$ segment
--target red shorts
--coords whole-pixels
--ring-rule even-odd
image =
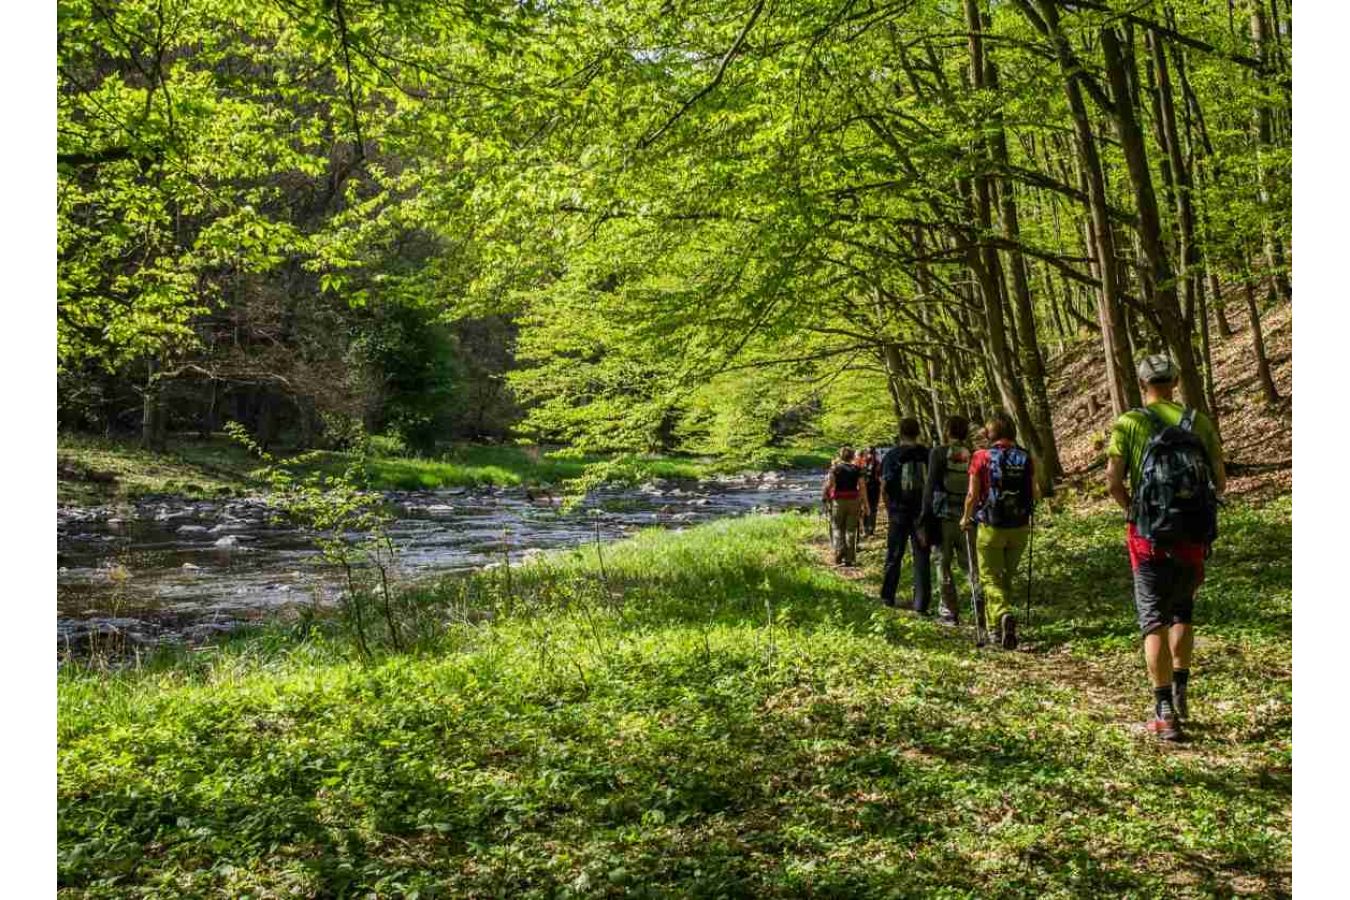
[[[1204,564],[1207,554],[1207,548],[1203,543],[1187,542],[1177,542],[1166,547],[1158,546],[1151,541],[1138,535],[1135,524],[1131,522],[1127,526],[1127,543],[1132,569],[1137,570],[1142,562],[1159,562],[1169,559],[1184,563],[1199,570],[1199,574],[1203,577]]]

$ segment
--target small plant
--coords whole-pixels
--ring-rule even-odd
[[[397,590],[393,580],[398,552],[387,530],[392,518],[381,495],[368,489],[370,442],[364,431],[354,437],[345,468],[337,473],[311,466],[315,453],[302,454],[280,463],[238,423],[227,423],[226,433],[264,462],[257,476],[271,488],[270,501],[289,521],[315,532],[315,541],[324,562],[339,569],[343,573],[342,619],[363,659],[372,658],[372,644],[377,641],[377,621],[383,619],[384,636],[396,652],[406,647],[396,608]]]

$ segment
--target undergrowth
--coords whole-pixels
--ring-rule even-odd
[[[1266,507],[1229,509],[1201,602],[1190,744],[1162,748],[1136,732],[1149,702],[1128,599],[1128,569],[1116,516],[1065,512],[1042,519],[1029,653],[975,652],[968,632],[879,607],[872,578],[847,580],[820,565],[823,523],[804,516],[749,517],[578,550],[420,588],[415,601],[440,616],[439,633],[406,652],[358,663],[349,644],[322,630],[234,642],[172,665],[113,675],[64,671],[59,679],[59,885],[64,896],[437,896],[892,897],[1287,896],[1290,889],[1290,509],[1287,497]]]

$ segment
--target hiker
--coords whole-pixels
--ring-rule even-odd
[[[1196,593],[1204,578],[1205,561],[1217,532],[1217,504],[1227,482],[1218,434],[1208,417],[1172,401],[1180,372],[1169,356],[1160,354],[1144,358],[1137,371],[1146,406],[1125,413],[1114,422],[1108,447],[1107,477],[1110,494],[1127,514],[1126,539],[1133,575],[1134,599],[1146,665],[1154,690],[1154,710],[1147,730],[1162,740],[1173,741],[1181,739],[1180,722],[1189,716],[1187,697],[1193,641],[1193,610]]]
[[[922,518],[929,452],[929,448],[919,443],[920,425],[914,417],[901,420],[898,445],[887,452],[882,462],[880,500],[886,504],[889,519],[886,558],[880,597],[887,606],[894,607],[896,595],[906,544],[913,550],[913,588],[912,609],[922,615],[927,615],[931,598],[930,555]]]
[[[972,454],[968,471],[969,483],[959,527],[966,532],[975,529],[979,579],[990,637],[995,646],[1010,650],[1017,647],[1016,620],[1012,605],[1012,581],[1029,538],[1032,509],[1040,494],[1034,478],[1034,463],[1028,451],[1015,443],[1017,425],[1006,412],[996,411],[985,424],[985,434],[989,446]]]
[[[854,462],[854,449],[848,445],[840,449],[837,459],[832,463],[824,488],[824,498],[830,506],[832,529],[834,561],[836,566],[856,566],[858,535],[861,519],[868,511],[867,498],[863,485],[863,472]]]
[[[866,492],[868,500],[868,512],[863,523],[864,534],[869,537],[875,534],[880,501],[881,483],[881,458],[875,446],[869,445],[864,453],[860,464],[866,475]]]
[[[924,492],[924,521],[933,523],[930,543],[940,577],[941,621],[953,625],[959,624],[959,606],[952,566],[954,561],[967,577],[975,602],[977,620],[981,618],[983,604],[978,585],[978,565],[974,564],[975,548],[975,531],[961,529],[963,508],[969,485],[969,471],[972,453],[968,445],[969,421],[964,416],[954,415],[947,418],[944,428],[944,444],[934,447],[929,457],[928,474]],[[982,621],[976,621],[977,636],[981,639],[986,630]]]

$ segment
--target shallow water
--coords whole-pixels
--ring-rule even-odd
[[[162,498],[113,507],[58,507],[57,650],[89,648],[101,640],[136,646],[169,641],[195,642],[314,603],[326,604],[336,598],[334,573],[321,567],[311,535],[281,522],[261,499],[202,501]],[[816,501],[821,476],[813,470],[728,476],[695,482],[657,480],[636,488],[599,490],[578,511],[564,516],[556,510],[557,497],[528,497],[522,488],[456,489],[385,494],[397,517],[390,530],[404,577],[465,570],[595,541],[597,522],[601,539],[615,539],[643,527],[676,527],[752,512],[808,508]]]

